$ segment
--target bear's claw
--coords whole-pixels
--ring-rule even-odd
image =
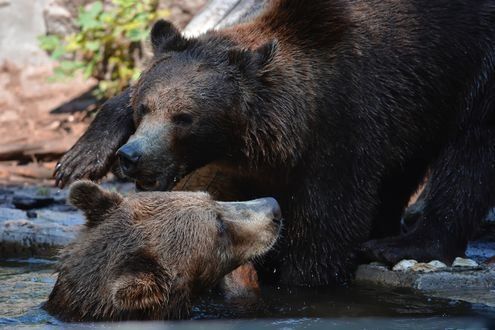
[[[102,152],[105,148],[101,148],[97,154],[85,152],[83,144],[83,148],[77,143],[74,147],[65,154],[58,163],[55,168],[53,176],[55,179],[55,186],[56,186],[62,189],[68,184],[79,179],[86,178],[93,180],[97,180],[104,176],[109,171],[113,155],[113,151]]]

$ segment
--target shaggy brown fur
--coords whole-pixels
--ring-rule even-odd
[[[95,121],[94,127],[104,128],[102,132],[90,130],[62,160],[55,176],[60,184],[79,176],[97,176],[117,150],[122,171],[146,189],[169,189],[183,176],[207,164],[218,164],[238,173],[241,191],[248,197],[273,196],[281,203],[286,221],[284,237],[279,248],[260,265],[260,279],[293,285],[325,285],[348,282],[357,263],[356,246],[363,257],[393,264],[402,259],[451,261],[464,253],[467,243],[492,205],[495,194],[495,145],[491,143],[495,138],[495,4],[491,0],[274,0],[261,15],[251,21],[187,40],[169,23],[161,21],[154,26],[151,35],[155,56],[152,64],[131,89],[105,107]],[[423,206],[417,225],[400,237],[400,219],[409,198],[430,168],[430,181],[422,196]],[[117,149],[125,132],[130,139]],[[127,119],[123,125],[114,124],[114,119]],[[95,148],[101,153],[96,156],[90,155]]]
[[[102,190],[95,184],[83,181],[74,184],[71,189],[70,200],[73,205],[84,211],[87,217],[87,224],[75,241],[62,251],[58,267],[58,279],[45,307],[48,311],[64,320],[74,321],[184,318],[190,313],[191,303],[198,293],[217,284],[223,276],[251,258],[265,253],[274,243],[278,235],[280,224],[280,210],[273,198],[241,203],[216,203],[208,194],[197,192],[140,193],[124,197],[116,193]]]

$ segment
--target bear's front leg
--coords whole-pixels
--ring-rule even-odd
[[[248,302],[255,302],[260,298],[261,294],[257,272],[252,263],[247,263],[240,266],[230,273],[225,276],[220,283],[220,287],[224,296],[228,300],[232,300]]]
[[[467,129],[460,133],[447,145],[434,165],[430,181],[421,197],[422,209],[412,231],[400,236],[366,242],[360,249],[361,254],[368,260],[377,261],[393,264],[403,259],[414,259],[420,261],[440,260],[449,264],[456,256],[463,256],[468,242],[491,207],[495,196],[495,145],[491,142],[495,140],[495,128],[488,125],[480,125]]]
[[[125,143],[135,130],[133,119],[132,110],[130,106],[130,90],[128,89],[121,94],[105,102],[88,129],[70,150],[66,152],[57,165],[54,172],[54,177],[56,180],[56,186],[62,188],[67,184],[78,179],[85,178],[92,180],[96,180],[104,176],[109,170],[115,159],[115,154],[118,148]]]

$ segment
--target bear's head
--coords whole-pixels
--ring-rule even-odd
[[[178,180],[195,169],[212,162],[239,163],[239,158],[249,159],[249,149],[259,149],[261,141],[258,136],[260,128],[251,122],[256,118],[263,119],[264,113],[248,113],[247,107],[259,101],[259,92],[264,90],[264,85],[269,84],[269,77],[278,49],[277,40],[267,42],[252,50],[243,49],[228,38],[212,33],[193,39],[185,39],[174,26],[165,21],[158,21],[150,33],[155,58],[132,89],[131,103],[134,110],[136,132],[118,152],[122,174],[135,179],[144,190],[167,190]],[[265,129],[266,134],[278,139],[273,127]],[[276,124],[272,119],[270,125]]]
[[[280,210],[276,200],[268,198],[245,202],[215,202],[208,194],[199,192],[145,192],[126,196],[103,190],[97,185],[88,181],[80,181],[72,185],[69,197],[71,203],[84,212],[87,222],[76,239],[61,252],[58,268],[58,279],[45,307],[48,311],[62,319],[71,321],[184,318],[189,314],[193,298],[201,291],[212,287],[225,275],[251,258],[262,254],[269,250],[277,238],[280,227]]]

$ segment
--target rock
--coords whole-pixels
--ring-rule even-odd
[[[439,271],[438,270],[447,268],[447,265],[437,260],[435,260],[428,263],[417,263],[410,268],[411,271],[418,272],[426,272],[424,273],[430,272]]]
[[[438,269],[434,266],[426,263],[417,263],[408,269],[411,271],[416,272],[426,272],[424,273],[436,271]]]
[[[411,269],[412,267],[418,263],[416,260],[403,260],[398,263],[391,269],[394,271],[407,271]]]
[[[358,267],[355,278],[355,282],[367,285],[375,285],[384,286],[390,288],[400,288],[417,290],[429,296],[466,301],[473,303],[478,303],[490,306],[495,306],[495,294],[491,291],[495,284],[495,267],[491,267],[479,268],[475,270],[471,269],[467,269],[463,271],[456,271],[450,268],[434,272],[392,271],[382,267],[378,267],[370,265],[362,265]]]
[[[466,259],[458,257],[453,261],[452,267],[479,267],[478,263],[475,261],[470,259]]]
[[[369,264],[369,265],[379,267],[384,267],[388,269],[388,267],[385,263],[374,261]]]
[[[51,0],[48,4],[44,9],[43,14],[46,26],[47,34],[62,35],[66,35],[70,33],[75,31],[74,20],[71,14],[68,9],[60,4],[55,0]]]
[[[437,270],[449,267],[444,263],[443,262],[436,260],[432,260],[434,261],[430,261],[428,264],[432,266]]]
[[[59,248],[66,245],[72,241],[84,222],[84,218],[79,212],[59,212],[47,210],[40,210],[36,211],[37,217],[33,219],[28,219],[25,212],[0,208],[0,257],[33,256],[52,256],[55,251]]]
[[[30,210],[26,212],[26,215],[28,219],[32,219],[37,218],[37,212],[32,210]]]
[[[4,222],[5,221],[10,220],[25,219],[26,217],[25,212],[20,210],[3,207],[0,207],[0,223]]]
[[[43,196],[28,194],[15,194],[12,201],[16,208],[24,210],[28,210],[36,208],[44,207],[54,203],[54,198],[49,196]]]
[[[392,271],[399,271],[404,272],[408,271],[417,272],[432,272],[448,267],[445,264],[437,260],[432,261],[428,263],[419,263],[415,260],[402,260],[393,267]]]
[[[39,48],[38,36],[46,34],[46,30],[43,18],[43,8],[47,2],[46,0],[17,0],[13,1],[3,1],[0,5],[0,50],[0,64],[7,60],[20,65],[31,64],[36,65],[49,63],[49,58],[47,54]]]

